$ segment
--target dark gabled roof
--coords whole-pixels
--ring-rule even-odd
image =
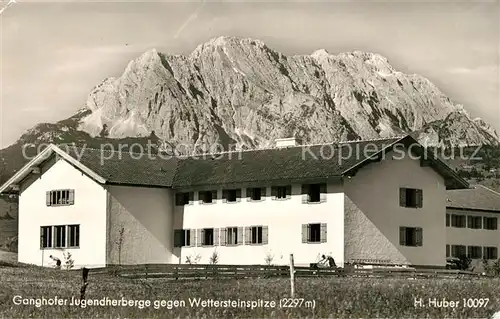
[[[472,188],[459,190],[449,190],[447,193],[448,198],[447,205],[448,208],[488,211],[500,212],[500,193],[492,190],[482,185],[474,185]]]
[[[417,148],[411,148],[414,153],[424,154],[425,148],[412,137],[408,135],[403,137],[341,143],[247,151],[238,153],[224,153],[213,155],[213,159],[208,155],[203,159],[196,159],[188,158],[180,161],[173,182],[173,188],[201,187],[211,185],[226,185],[242,183],[246,184],[264,182],[303,181],[307,180],[318,181],[339,178],[355,174],[357,170],[398,146],[408,147],[417,144]],[[427,154],[426,165],[430,166],[445,178],[447,188],[468,188],[468,183],[457,175],[451,168],[431,154]]]
[[[118,184],[157,187],[170,187],[178,189],[207,187],[213,185],[226,185],[274,183],[316,181],[325,181],[355,175],[357,171],[365,165],[378,160],[385,154],[402,145],[407,148],[416,144],[417,148],[412,147],[412,151],[418,155],[424,154],[425,148],[409,135],[404,137],[352,142],[278,148],[199,155],[195,157],[177,157],[173,158],[149,153],[134,153],[126,151],[121,152],[105,150],[70,148],[63,150],[51,144],[44,152],[48,154],[59,154],[100,183],[105,184]],[[445,178],[445,182],[448,189],[469,187],[467,182],[461,178],[448,166],[434,156],[428,156],[425,162]],[[22,180],[32,167],[38,165],[41,159],[36,159],[27,164],[23,169],[0,188],[0,193],[11,185]]]
[[[207,155],[202,159],[187,158],[180,161],[177,172],[174,178],[174,186],[179,188],[197,186],[224,184],[224,185],[241,183],[266,182],[289,180],[319,180],[340,177],[348,170],[379,151],[386,148],[402,138],[389,139],[344,143],[315,145],[245,151],[238,153],[226,153]],[[367,143],[372,145],[368,151],[357,154],[356,149],[364,150]]]
[[[178,162],[177,158],[162,159],[150,153],[138,153],[91,149],[87,148],[83,149],[69,148],[67,151],[68,154],[106,180],[106,184],[117,184],[160,187],[171,187]]]

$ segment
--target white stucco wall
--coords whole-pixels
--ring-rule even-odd
[[[400,157],[394,160],[390,152],[381,162],[371,164],[361,169],[353,178],[344,180],[344,188],[346,195],[355,206],[350,215],[346,208],[346,259],[388,259],[398,263],[405,262],[415,265],[444,266],[446,262],[446,235],[445,228],[446,192],[443,178],[429,167],[421,167],[419,161],[406,156],[402,160],[400,154],[395,154]],[[423,189],[423,208],[405,208],[399,206],[399,191],[400,187]],[[414,227],[421,227],[423,231],[423,246],[419,247],[400,246],[399,239],[399,226]]]
[[[500,250],[500,229],[495,230],[477,229],[451,227],[451,215],[450,218],[450,227],[446,227],[446,244],[450,245],[450,255],[451,253],[451,245],[477,246],[486,247],[496,247]],[[450,209],[447,209],[446,213],[466,216],[494,217],[500,220],[500,214],[496,213],[481,212],[475,211],[466,211]],[[481,266],[481,260],[473,260],[472,266]],[[466,223],[468,223],[467,217],[466,218]]]
[[[339,266],[343,264],[344,247],[343,206],[344,195],[339,186],[328,185],[327,201],[323,203],[311,204],[302,204],[301,185],[292,185],[292,198],[284,200],[271,200],[271,186],[267,187],[267,196],[264,201],[254,202],[248,202],[245,197],[245,189],[242,188],[243,199],[239,203],[223,203],[221,199],[222,189],[218,189],[218,201],[214,204],[198,204],[198,192],[195,192],[193,205],[175,206],[174,229],[190,229],[236,227],[241,227],[257,225],[268,226],[268,245],[251,245],[175,248],[173,262],[185,263],[187,256],[201,255],[200,263],[208,263],[215,248],[219,252],[219,264],[265,264],[265,259],[268,254],[274,257],[271,264],[289,264],[289,255],[293,252],[295,265],[307,265],[318,260],[322,254],[331,254]],[[327,223],[327,243],[302,243],[302,231],[301,224]]]
[[[107,227],[109,232],[107,259],[107,264],[132,264],[155,263],[167,263],[171,262],[173,242],[173,198],[171,189],[122,186],[109,186],[109,203]],[[117,242],[120,237],[119,232],[122,227],[124,229],[121,253],[119,253],[119,246]]]
[[[93,267],[100,267],[105,265],[106,253],[106,189],[82,173],[67,162],[61,159],[51,166],[40,176],[31,178],[32,182],[24,187],[19,197],[19,248],[18,258],[20,262],[46,266],[54,265],[49,257],[51,254],[63,260],[63,251],[71,252],[76,269],[82,266]],[[40,249],[40,230],[41,226],[80,224],[80,248],[55,249]],[[55,189],[75,189],[75,205],[54,207],[46,206],[46,192]]]

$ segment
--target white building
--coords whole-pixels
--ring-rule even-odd
[[[425,154],[425,149],[410,136],[399,138],[297,147],[288,140],[278,141],[277,147],[272,149],[205,155],[200,158],[163,158],[149,154],[69,148],[65,150],[51,144],[0,188],[0,193],[19,193],[19,262],[48,266],[50,254],[62,258],[63,251],[71,252],[76,267],[92,267],[112,264],[161,263],[184,263],[189,260],[207,264],[215,253],[220,264],[287,264],[289,254],[293,252],[296,264],[307,265],[317,261],[322,254],[331,254],[339,265],[355,260],[381,261],[422,266],[445,266],[447,235],[443,217],[446,213],[446,189],[464,189],[469,185],[443,162]]]
[[[500,211],[500,193],[494,191],[482,185],[474,185],[471,189],[459,190],[452,190],[448,191],[448,198],[446,220],[446,234],[447,238],[446,247],[446,251],[447,257],[459,257],[464,254],[473,259],[473,267],[481,267],[482,259],[491,260],[497,260],[500,243],[500,232],[498,228],[498,218]]]

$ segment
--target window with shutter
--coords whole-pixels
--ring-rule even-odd
[[[475,259],[481,259],[482,257],[482,247],[480,246],[468,246],[467,249],[467,254],[468,258]]]
[[[449,227],[450,225],[450,214],[446,214],[446,227]]]
[[[195,247],[199,246],[199,244],[197,240],[199,238],[198,235],[198,229],[191,229],[190,232],[190,242],[191,246],[195,246]]]
[[[250,238],[251,240],[251,227],[245,227],[244,232],[244,244],[247,245],[251,243]]]
[[[251,189],[250,190],[250,201],[261,201],[264,199],[266,191],[265,190],[267,189],[263,188],[253,188]]]
[[[49,206],[58,206],[73,205],[74,203],[75,197],[75,193],[73,189],[67,189],[63,190],[57,190],[47,191],[46,194],[46,205]]]
[[[271,196],[272,200],[275,200],[280,198],[282,197],[278,197],[279,192],[279,188],[281,187],[277,186],[272,186],[271,189]]]
[[[309,234],[308,233],[308,226],[310,225],[306,224],[302,224],[302,243],[307,243],[308,241]]]
[[[421,189],[417,189],[415,190],[416,202],[416,207],[418,208],[422,208],[423,206],[423,190]]]
[[[247,188],[246,191],[246,195],[247,201],[251,201],[252,200],[253,192],[253,188]]]
[[[326,223],[322,223],[321,226],[321,243],[326,243],[327,241],[327,225]]]
[[[237,202],[238,196],[238,194],[237,189],[226,189],[228,190],[223,190],[223,202]]]
[[[419,208],[423,207],[423,190],[421,189],[404,188],[400,188],[400,206],[402,207],[415,208]]]
[[[237,232],[237,244],[239,245],[243,245],[244,243],[243,236],[244,232],[244,228],[242,227],[238,227]]]
[[[250,233],[249,243],[254,244],[262,244],[263,238],[263,226],[252,226],[248,228]]]
[[[213,231],[213,241],[212,239],[213,245],[218,246],[220,245],[220,228],[215,228]]]
[[[291,198],[291,186],[289,185],[287,186],[273,186],[271,189],[272,198],[275,200],[284,200],[290,198]]]
[[[227,245],[227,228],[221,228],[220,231],[220,246],[224,246]]]
[[[399,191],[400,197],[399,195],[400,202],[400,206],[402,207],[406,207],[406,189],[404,188],[400,188],[400,193]]]
[[[446,256],[447,258],[450,257],[450,245],[446,245]]]
[[[405,246],[406,244],[406,228],[404,227],[400,227],[400,245]]]
[[[423,246],[423,233],[422,228],[415,228],[415,246]]]
[[[74,189],[70,189],[69,192],[68,197],[69,195],[68,203],[69,205],[73,205],[74,203],[75,198],[74,195],[75,195],[74,193]]]
[[[262,244],[266,245],[267,243],[268,245],[268,239],[269,233],[268,226],[262,226]]]

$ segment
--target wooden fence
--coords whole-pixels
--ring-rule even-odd
[[[290,266],[245,265],[213,265],[201,264],[197,265],[191,264],[144,264],[142,265],[124,265],[120,266],[114,265],[103,268],[95,268],[90,270],[91,274],[111,274],[132,279],[149,279],[158,278],[175,280],[176,279],[225,279],[285,277],[290,277]],[[293,272],[295,277],[322,277],[326,276],[349,277],[392,277],[415,278],[478,278],[485,277],[480,274],[476,273],[455,270],[433,269],[393,268],[389,267],[385,268],[362,269],[348,268],[342,269],[302,267],[295,266]]]

